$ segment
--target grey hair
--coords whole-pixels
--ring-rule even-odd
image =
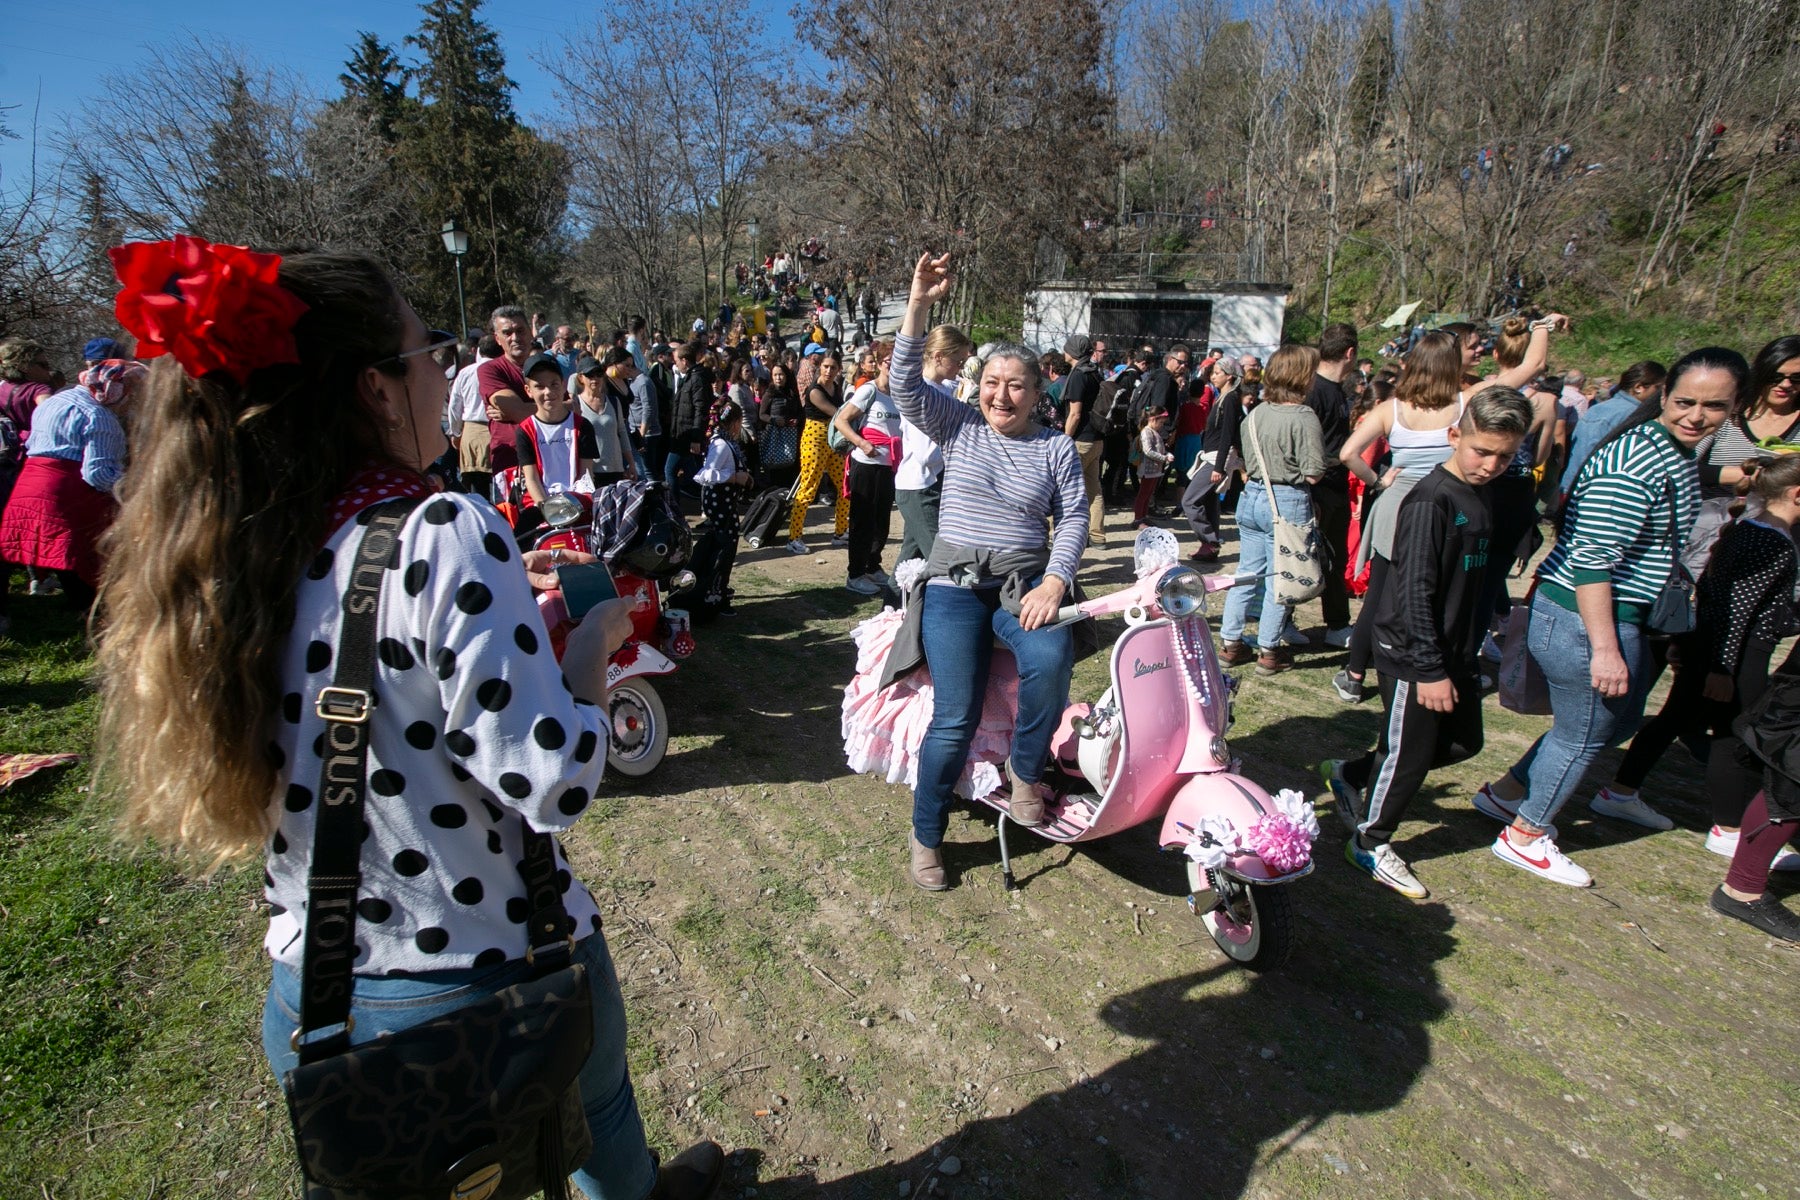
[[[490,316],[489,325],[490,331],[501,319],[513,320],[523,323],[528,321],[528,317],[523,308],[517,305],[503,305],[494,309]],[[536,331],[530,331],[534,336]]]
[[[1042,379],[1038,356],[1024,345],[1015,343],[993,343],[983,347],[984,351],[981,355],[983,371],[987,364],[997,360],[1004,359],[1018,362],[1027,370],[1035,386],[1041,387]]]
[[[1529,432],[1533,416],[1531,404],[1521,392],[1509,387],[1494,385],[1479,390],[1469,401],[1462,422],[1463,431],[1505,435],[1523,435]]]

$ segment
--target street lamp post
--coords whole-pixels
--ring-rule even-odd
[[[457,333],[459,341],[466,337],[468,327],[463,281],[462,258],[469,250],[469,237],[468,232],[459,228],[456,219],[452,217],[443,223],[441,234],[445,250],[452,255],[455,263],[458,300],[458,312]]]
[[[752,240],[752,269],[760,265],[759,242],[760,227],[756,219],[752,218],[747,223],[746,231]]]

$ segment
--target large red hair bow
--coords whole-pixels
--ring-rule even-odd
[[[119,323],[137,338],[140,359],[170,353],[190,376],[197,378],[222,370],[242,386],[253,371],[265,366],[300,361],[292,329],[308,306],[279,284],[280,257],[239,246],[210,243],[196,237],[177,235],[172,241],[126,244],[107,251],[122,285],[114,306]]]

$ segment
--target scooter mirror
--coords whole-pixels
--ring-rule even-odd
[[[1167,617],[1174,620],[1185,619],[1203,611],[1206,603],[1205,581],[1197,571],[1184,566],[1170,568],[1159,580],[1157,588],[1158,603]]]

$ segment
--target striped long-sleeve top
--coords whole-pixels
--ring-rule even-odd
[[[26,448],[28,455],[52,457],[80,463],[82,479],[98,491],[111,493],[125,470],[127,451],[126,435],[117,417],[84,387],[76,386],[46,398],[37,409]]]
[[[1619,618],[1641,624],[1667,583],[1696,520],[1700,505],[1700,483],[1694,451],[1680,445],[1660,422],[1653,421],[1633,429],[1597,450],[1579,472],[1569,499],[1562,533],[1539,571],[1540,586],[1548,597],[1575,611],[1574,588],[1587,584],[1610,581]]]
[[[890,366],[890,393],[904,416],[940,445],[945,455],[938,538],[957,546],[999,550],[1041,550],[1049,539],[1052,552],[1046,574],[1058,576],[1072,590],[1081,554],[1087,543],[1086,492],[1075,443],[1063,433],[1033,424],[1029,432],[1013,438],[994,431],[978,407],[962,404],[927,385],[922,375],[924,338],[899,334]],[[1054,537],[1048,539],[1047,528],[1054,519]]]

